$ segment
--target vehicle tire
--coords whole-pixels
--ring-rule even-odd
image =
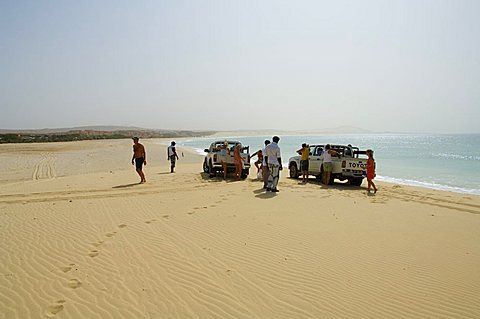
[[[213,166],[212,162],[210,160],[208,168],[209,177],[213,178],[213,176],[214,178],[216,174],[214,169]]]
[[[363,179],[361,176],[360,178],[356,178],[350,179],[350,185],[358,186],[362,186],[361,185],[363,181]]]
[[[290,178],[298,179],[299,175],[299,172],[296,163],[291,163],[289,169],[289,174]]]
[[[205,159],[203,163],[203,170],[206,174],[207,173],[209,172],[209,168],[207,164],[207,159]]]
[[[243,169],[241,174],[241,178],[244,179],[246,179],[248,177],[249,173],[249,169]]]

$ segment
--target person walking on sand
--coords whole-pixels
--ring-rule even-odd
[[[264,143],[265,146],[262,152],[263,153],[262,166],[262,175],[264,184],[262,188],[267,189],[268,183],[269,171],[268,164],[267,164],[265,156],[266,152],[266,147],[271,143],[270,140],[265,140]]]
[[[136,168],[136,172],[137,172],[141,179],[140,184],[145,183],[146,181],[145,176],[142,169],[143,165],[147,165],[146,157],[146,153],[145,149],[143,145],[139,143],[139,139],[138,137],[134,137],[132,138],[134,143],[133,148],[132,165],[134,165],[135,163]]]
[[[175,163],[176,165],[176,160],[179,159],[179,158],[176,151],[176,146],[175,148],[176,143],[173,141],[172,141],[170,146],[168,146],[167,151],[167,156],[168,156],[167,160],[170,160],[171,165],[171,169],[170,173],[174,173]]]
[[[323,159],[324,179],[324,185],[328,185],[330,181],[332,169],[333,169],[332,156],[338,156],[338,153],[334,150],[332,150],[330,144],[327,144],[323,153]]]
[[[240,180],[242,172],[243,166],[243,160],[241,156],[241,152],[242,146],[241,144],[237,144],[234,149],[234,156],[235,174],[235,178],[236,180]]]
[[[274,192],[280,192],[277,188],[280,172],[283,168],[282,165],[280,149],[278,143],[280,139],[278,136],[275,136],[272,138],[273,142],[266,146],[265,151],[265,156],[267,165],[268,163],[269,174],[267,187],[267,191]]]
[[[373,157],[373,150],[369,149],[366,152],[366,153],[368,157],[366,164],[367,174],[367,180],[368,184],[367,189],[369,195],[372,186],[376,194],[377,190],[375,183],[373,181],[374,177],[376,176],[375,172],[376,164],[375,166],[375,161]]]
[[[302,183],[307,183],[309,166],[309,161],[310,149],[308,144],[304,143],[303,142],[302,146],[303,147],[296,152],[301,156],[300,163],[300,168],[302,172]]]

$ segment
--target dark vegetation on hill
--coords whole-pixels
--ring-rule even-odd
[[[134,136],[137,136],[141,138],[168,138],[191,137],[209,136],[215,133],[214,131],[197,131],[175,130],[138,130],[122,130],[112,131],[90,130],[72,130],[64,132],[46,133],[35,133],[31,131],[22,133],[23,132],[7,133],[0,133],[0,144],[7,143],[27,143],[50,142],[76,141],[85,140],[116,139],[130,138]]]

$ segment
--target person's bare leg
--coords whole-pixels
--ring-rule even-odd
[[[136,171],[139,176],[141,179],[142,181],[143,179],[140,172],[140,171],[137,167]]]
[[[137,168],[136,171],[138,175],[139,175],[141,179],[140,183],[142,183],[144,181],[144,177],[143,173],[141,169]]]
[[[236,165],[237,176],[237,180],[240,180],[241,178],[242,167],[241,163],[240,163]]]

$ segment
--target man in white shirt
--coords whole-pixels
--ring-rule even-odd
[[[278,136],[274,136],[272,139],[273,142],[266,146],[264,158],[269,170],[269,174],[267,187],[267,191],[278,192],[277,185],[279,180],[279,176],[280,172],[279,171],[283,169],[281,160],[281,156],[280,149],[278,145],[279,140],[280,140]]]
[[[179,158],[176,152],[176,146],[175,148],[176,143],[173,141],[172,141],[170,146],[168,146],[167,151],[168,160],[170,160],[171,164],[171,173],[174,173],[175,163],[176,165],[176,160],[179,159]]]

